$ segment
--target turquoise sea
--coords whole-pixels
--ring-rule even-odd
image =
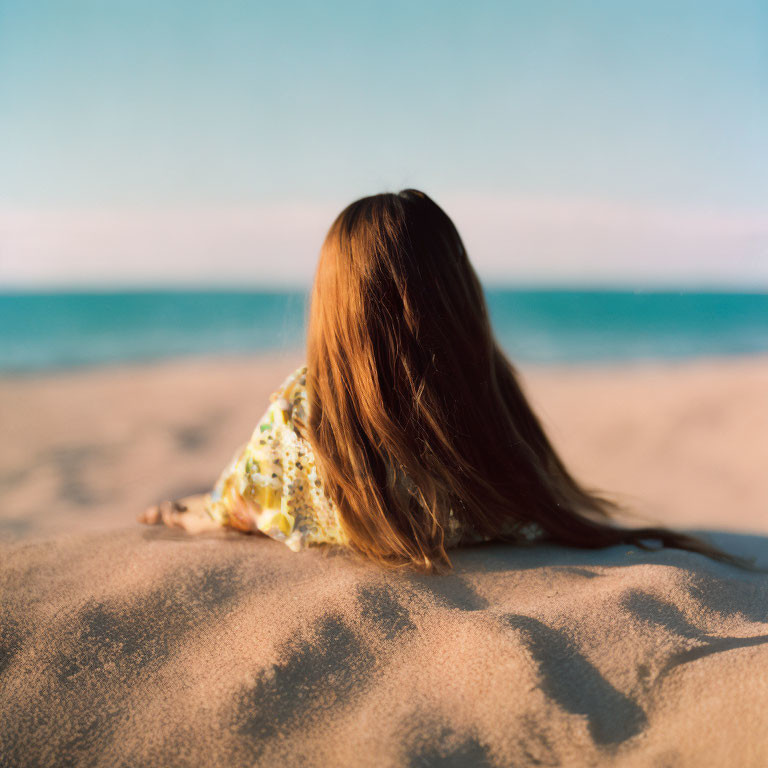
[[[154,291],[113,293],[0,293],[0,373],[18,373],[199,355],[247,353],[302,348],[304,337],[306,294],[299,292],[230,292]],[[768,293],[591,290],[489,289],[487,296],[497,337],[515,362],[572,363],[741,355],[768,352]]]

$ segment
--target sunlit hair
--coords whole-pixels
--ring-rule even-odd
[[[537,522],[551,541],[582,548],[598,548],[623,543],[647,547],[648,540],[729,560],[729,556],[690,536],[660,528],[626,529],[613,525],[608,518],[620,509],[617,503],[579,484],[570,474],[549,441],[525,397],[516,370],[494,339],[481,286],[454,223],[426,194],[410,188],[397,194],[379,194],[353,202],[334,220],[323,245],[312,291],[308,339],[309,435],[327,491],[338,507],[341,524],[353,550],[381,564],[430,571],[451,567],[445,544],[450,509],[468,532],[503,540],[511,522]]]

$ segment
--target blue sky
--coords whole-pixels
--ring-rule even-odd
[[[0,282],[19,285],[248,284],[308,282],[323,233],[339,208],[360,195],[408,186],[424,188],[453,216],[481,273],[488,281],[768,285],[768,5],[763,0],[722,2],[381,2],[100,2],[0,0]]]

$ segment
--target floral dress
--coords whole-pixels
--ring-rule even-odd
[[[259,531],[286,544],[293,552],[314,544],[345,544],[347,540],[341,524],[336,506],[325,490],[318,474],[312,447],[303,435],[307,423],[306,366],[302,366],[287,377],[279,389],[271,395],[268,409],[257,425],[249,442],[239,451],[222,473],[213,491],[205,500],[205,510],[215,522],[244,531]],[[446,546],[456,546],[461,542],[484,541],[490,538],[463,535],[462,527],[451,509],[446,537]],[[535,524],[515,525],[515,531],[523,541],[538,538],[542,532]]]
[[[206,510],[214,521],[245,531],[259,531],[286,544],[296,552],[308,545],[321,543],[344,544],[346,539],[341,527],[335,505],[326,494],[317,472],[313,451],[308,441],[301,434],[307,422],[306,367],[301,367],[289,376],[271,396],[268,409],[257,425],[250,440],[236,455],[221,475],[206,504]]]

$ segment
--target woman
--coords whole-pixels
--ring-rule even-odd
[[[492,331],[482,289],[453,221],[426,194],[410,188],[398,194],[379,194],[353,202],[334,220],[323,245],[312,291],[306,366],[291,374],[278,390],[252,438],[223,473],[212,495],[202,498],[203,519],[183,504],[169,503],[148,509],[140,519],[197,530],[215,525],[268,534],[297,550],[312,544],[338,544],[380,564],[432,571],[450,567],[448,549],[466,543],[491,540],[525,543],[542,539],[584,549],[631,543],[646,549],[649,540],[727,560],[735,559],[690,536],[660,528],[624,529],[610,522],[619,505],[577,483],[557,455],[521,390],[516,370],[498,346]]]

